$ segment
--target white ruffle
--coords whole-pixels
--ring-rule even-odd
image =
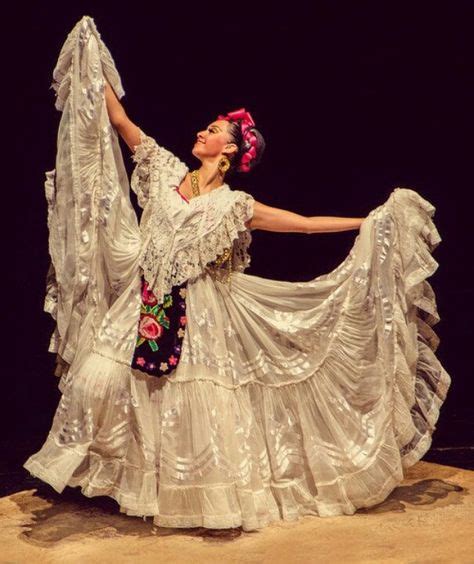
[[[132,173],[131,180],[131,188],[137,195],[140,207],[145,208],[149,200],[155,198],[159,198],[160,190],[179,185],[181,181],[188,171],[188,167],[175,155],[170,151],[157,143],[156,140],[139,129],[140,143],[134,147],[134,151],[131,158],[136,165]],[[144,224],[146,219],[141,220]]]
[[[334,271],[306,282],[286,282],[244,274],[250,233],[245,226],[253,211],[253,197],[225,186],[185,204],[172,189],[188,169],[178,158],[141,134],[142,144],[136,148],[135,188],[145,208],[140,233],[131,204],[117,140],[105,116],[100,62],[108,63],[97,41],[91,19],[85,17],[65,45],[58,66],[58,104],[63,113],[59,134],[59,164],[45,182],[52,260],[45,307],[58,321],[49,346],[71,364],[60,376],[61,399],[44,445],[23,464],[27,470],[61,492],[67,486],[79,486],[86,496],[111,495],[127,515],[151,516],[158,526],[258,529],[278,519],[293,520],[305,514],[325,516],[348,514],[379,503],[403,480],[403,472],[427,452],[451,379],[434,354],[440,341],[432,328],[439,321],[434,292],[427,280],[439,266],[431,254],[441,239],[432,220],[434,207],[413,190],[398,188],[365,219],[347,258]],[[130,368],[140,307],[139,261],[143,242],[150,252],[147,276],[156,295],[188,277],[186,330],[179,365],[168,377],[158,379]],[[203,268],[234,244],[232,284],[230,289]],[[96,152],[84,130],[100,132],[104,153]],[[86,69],[80,76],[70,71],[72,56]],[[110,179],[97,189],[94,178]],[[76,88],[75,104],[66,94]],[[83,141],[70,147],[70,138]],[[77,112],[89,119],[75,120]]]
[[[280,281],[234,272],[231,289],[205,273],[187,285],[187,324],[180,364],[170,376],[159,380],[82,348],[78,358],[61,380],[62,398],[43,449],[28,459],[23,467],[61,492],[66,485],[80,487],[86,496],[107,495],[116,499],[123,514],[152,517],[155,524],[168,527],[261,528],[276,520],[294,520],[303,515],[336,516],[381,503],[403,479],[404,470],[422,457],[429,448],[440,409],[450,385],[450,378],[434,354],[439,341],[431,327],[439,320],[434,293],[427,280],[438,266],[431,253],[441,239],[432,220],[434,207],[411,189],[395,189],[386,202],[368,215],[347,258],[331,272],[304,283]]]

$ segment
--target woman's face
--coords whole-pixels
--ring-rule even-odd
[[[206,129],[198,132],[196,140],[192,150],[192,154],[201,160],[205,158],[220,157],[223,153],[230,155],[233,151],[237,151],[237,145],[231,141],[231,138],[228,132],[228,124],[227,120],[217,120],[209,124]]]

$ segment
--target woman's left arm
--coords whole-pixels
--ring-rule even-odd
[[[286,210],[269,206],[255,200],[253,216],[246,225],[251,229],[259,229],[278,232],[297,232],[309,234],[316,233],[345,231],[350,230],[359,229],[365,218],[349,217],[319,216],[305,216]]]

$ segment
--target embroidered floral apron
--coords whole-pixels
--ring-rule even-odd
[[[137,338],[132,364],[132,368],[138,369],[151,375],[159,377],[169,374],[178,364],[181,352],[182,341],[185,333],[186,317],[186,290],[187,282],[173,287],[171,293],[165,294],[163,302],[159,303],[142,275],[141,298],[141,307]]]

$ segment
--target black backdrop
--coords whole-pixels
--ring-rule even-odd
[[[473,85],[472,12],[467,3],[311,2],[255,3],[157,2],[153,4],[71,2],[56,6],[47,2],[18,5],[13,18],[3,21],[8,40],[3,61],[13,60],[14,68],[5,74],[4,133],[9,147],[4,149],[6,177],[4,215],[13,222],[5,239],[5,250],[14,255],[8,268],[4,382],[4,433],[12,446],[19,438],[35,436],[38,449],[47,434],[59,396],[53,370],[53,355],[46,351],[54,323],[42,310],[48,257],[44,171],[54,168],[56,136],[60,115],[54,108],[54,92],[49,88],[59,51],[70,30],[83,15],[92,16],[117,65],[126,93],[122,101],[131,119],[192,166],[199,164],[190,153],[195,133],[222,113],[244,106],[252,114],[268,145],[261,165],[249,176],[231,184],[252,193],[258,201],[307,215],[364,216],[387,199],[394,186],[414,188],[437,208],[434,219],[443,240],[433,254],[440,266],[430,281],[436,293],[441,322],[434,327],[441,340],[438,356],[454,380],[439,421],[437,444],[461,444],[472,440],[468,418],[472,399],[473,229],[471,144]],[[358,231],[306,235],[254,231],[250,274],[289,280],[308,280],[333,269],[348,255]],[[133,169],[127,146],[122,145],[129,173]]]

